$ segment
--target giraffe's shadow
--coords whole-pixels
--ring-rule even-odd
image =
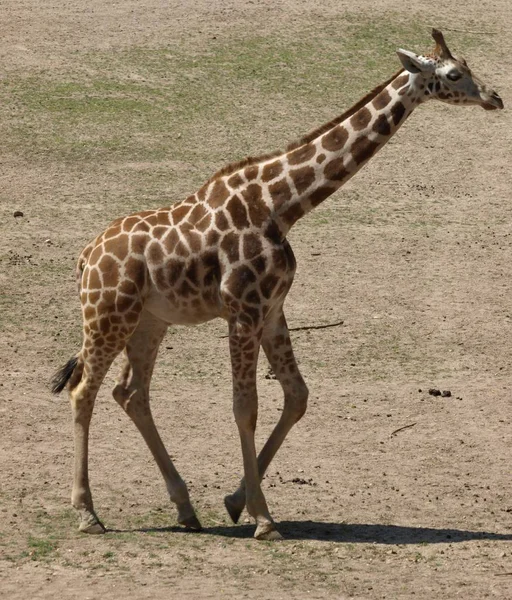
[[[433,528],[397,525],[371,524],[354,524],[311,521],[281,521],[277,525],[285,540],[312,540],[345,543],[372,543],[396,545],[409,544],[459,543],[474,540],[505,541],[512,541],[512,533],[498,533],[483,531],[476,531],[447,528]],[[199,535],[213,535],[234,538],[252,538],[255,529],[254,525],[219,525],[203,528]],[[142,533],[157,532],[183,533],[189,535],[194,533],[180,527],[169,527],[142,528],[129,531]],[[107,530],[114,533],[122,530]]]

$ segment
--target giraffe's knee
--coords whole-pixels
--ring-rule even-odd
[[[150,414],[149,399],[149,394],[147,389],[143,386],[139,387],[132,384],[128,386],[121,384],[117,384],[114,388],[112,393],[114,398],[116,401],[126,413],[127,415],[133,419],[137,419],[141,417],[145,417]]]
[[[285,407],[293,416],[295,422],[299,421],[304,415],[307,409],[309,392],[308,388],[302,380],[300,383],[296,384],[293,388],[285,397]]]
[[[240,430],[251,431],[255,432],[258,412],[258,404],[257,395],[254,393],[247,393],[245,394],[239,394],[235,396],[233,407],[233,411],[236,424]]]
[[[115,385],[112,394],[117,403],[124,409],[124,406],[130,395],[128,388],[124,385],[120,383]]]

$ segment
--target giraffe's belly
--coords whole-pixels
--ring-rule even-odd
[[[165,322],[169,324],[184,325],[191,325],[203,323],[219,317],[225,317],[226,311],[221,302],[220,297],[213,288],[210,293],[196,294],[192,294],[186,298],[178,297],[171,291],[164,293],[155,290],[150,293],[144,304],[144,308],[153,315]]]

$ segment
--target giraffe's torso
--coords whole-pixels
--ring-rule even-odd
[[[201,192],[167,208],[140,212],[115,221],[83,251],[78,262],[77,274],[85,320],[101,323],[102,313],[115,325],[117,318],[136,321],[142,307],[169,324],[196,324],[220,317],[228,319],[230,314],[242,312],[257,323],[276,304],[281,303],[292,282],[295,270],[295,261],[288,242],[281,239],[263,204],[253,203],[250,208],[238,201],[234,194],[216,201],[217,186],[213,184],[206,200],[201,198]]]

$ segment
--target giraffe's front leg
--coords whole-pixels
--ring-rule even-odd
[[[284,391],[284,408],[280,419],[260,453],[258,457],[258,473],[261,480],[269,465],[292,427],[304,414],[307,406],[308,390],[300,373],[293,354],[289,332],[284,315],[281,310],[275,318],[267,323],[263,332],[262,345],[271,366]],[[246,504],[246,482],[244,477],[238,489],[232,494],[225,497],[225,505],[232,519],[236,524]]]
[[[245,477],[246,501],[248,512],[256,521],[256,530],[254,535],[255,539],[268,540],[279,539],[280,536],[270,515],[261,487],[254,437],[257,419],[258,405],[256,382],[256,371],[262,328],[246,324],[238,320],[233,320],[230,324],[229,337],[233,379],[233,410],[240,437]]]

